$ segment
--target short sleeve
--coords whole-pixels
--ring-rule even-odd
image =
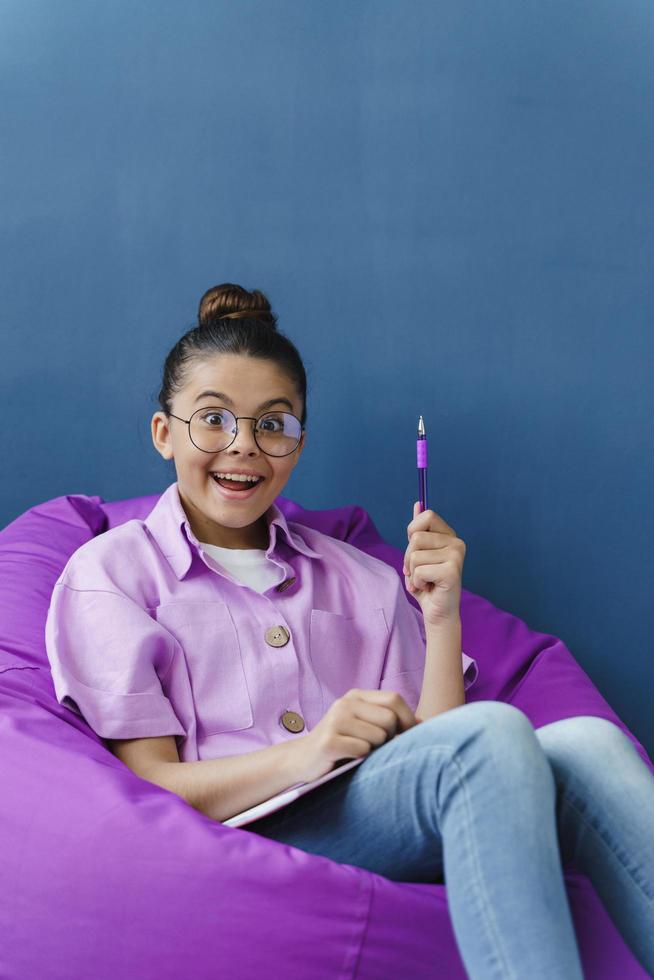
[[[133,600],[122,594],[100,590],[77,590],[58,581],[54,588],[47,616],[45,631],[46,648],[58,701],[83,717],[101,738],[134,738],[186,734],[163,690],[160,678],[164,678],[179,647],[174,637]]]
[[[411,603],[398,579],[398,585],[394,615],[389,625],[390,635],[380,683],[380,690],[393,690],[399,692],[414,712],[420,699],[425,663],[426,636],[422,612]],[[462,668],[465,692],[469,689],[478,677],[478,667],[476,661],[462,652]]]

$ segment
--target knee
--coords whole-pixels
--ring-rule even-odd
[[[526,792],[532,787],[544,787],[554,796],[555,786],[551,770],[536,737],[532,723],[523,711],[508,703],[488,700],[468,703],[449,710],[411,729],[411,733],[416,732],[422,746],[447,747],[469,775],[483,768],[495,787],[511,792],[510,787],[521,786]]]
[[[417,728],[425,738],[438,740],[445,729],[450,736],[455,736],[460,744],[464,744],[472,738],[490,743],[498,749],[511,753],[526,745],[536,744],[533,726],[524,712],[516,707],[506,702],[487,700],[464,704],[427,720]]]
[[[483,700],[468,703],[451,710],[455,713],[459,711],[468,724],[477,725],[487,731],[497,733],[504,731],[511,734],[518,730],[534,730],[528,717],[522,710],[507,702],[491,700]]]
[[[613,722],[607,719],[595,716],[574,716],[551,723],[536,730],[535,734],[551,761],[565,762],[573,761],[577,764],[585,760],[594,765],[600,764],[605,765],[630,743],[624,732]]]

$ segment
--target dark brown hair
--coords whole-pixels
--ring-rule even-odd
[[[181,337],[167,355],[164,365],[162,385],[158,397],[161,408],[166,415],[170,414],[173,396],[186,384],[189,367],[206,357],[218,354],[241,354],[273,361],[283,369],[292,381],[302,401],[301,424],[305,425],[307,416],[306,401],[306,372],[300,355],[293,343],[277,329],[277,317],[272,311],[267,297],[259,290],[248,291],[236,284],[224,283],[207,289],[199,302],[198,323]]]

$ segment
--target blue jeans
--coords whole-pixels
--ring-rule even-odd
[[[654,777],[626,735],[612,721],[590,716],[569,718],[535,729],[523,711],[504,702],[482,701],[462,705],[416,725],[379,746],[358,766],[276,812],[247,825],[244,829],[400,881],[445,883],[452,926],[463,962],[470,979],[584,980],[563,874],[562,863],[586,874],[628,946],[644,968],[654,977]]]

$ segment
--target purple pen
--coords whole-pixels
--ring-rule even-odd
[[[417,449],[417,461],[419,484],[419,494],[420,512],[426,511],[427,507],[427,444],[425,424],[422,416],[420,416],[418,426]]]

